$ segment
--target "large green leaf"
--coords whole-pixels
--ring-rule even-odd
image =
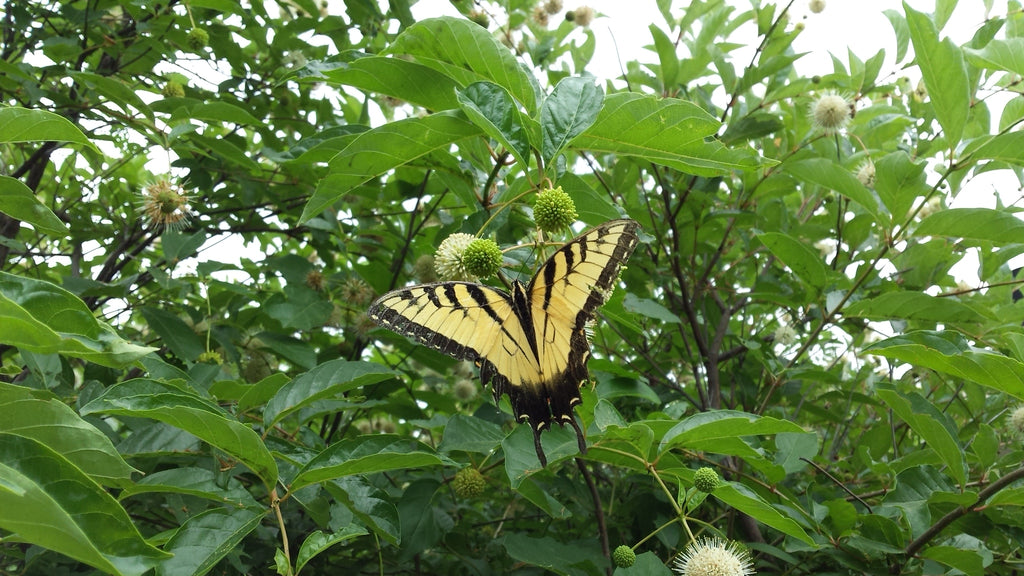
[[[136,483],[123,489],[119,496],[120,500],[139,494],[150,493],[164,493],[185,494],[210,500],[226,505],[237,507],[258,507],[259,503],[255,499],[236,478],[224,479],[211,470],[186,466],[164,470],[148,474]]]
[[[501,542],[510,556],[518,561],[537,566],[556,574],[565,575],[596,574],[600,573],[594,560],[600,559],[599,562],[602,567],[605,561],[597,548],[597,542],[587,541],[571,544],[565,544],[551,537],[534,538],[524,533],[516,533],[503,536]]]
[[[967,120],[970,107],[970,92],[968,75],[963,53],[959,47],[949,38],[939,41],[936,26],[928,15],[914,10],[905,2],[903,4],[917,63],[921,71],[935,115],[945,134],[949,148],[955,148],[962,137]]]
[[[574,138],[592,126],[600,111],[603,100],[603,92],[592,79],[579,77],[567,77],[558,83],[552,92],[544,101],[542,105],[540,121],[542,137],[541,155],[546,164],[550,163]]]
[[[874,163],[876,174],[874,188],[885,206],[895,218],[901,218],[905,216],[917,198],[926,196],[930,191],[924,172],[926,163],[920,161],[915,163],[905,151],[897,151],[886,155]]]
[[[844,308],[843,315],[851,317],[855,316],[875,319],[907,319],[946,323],[981,322],[986,318],[977,310],[950,298],[939,298],[918,292],[901,291],[883,294],[877,297],[863,300],[850,304]]]
[[[964,52],[969,62],[974,65],[983,68],[1013,72],[1018,75],[1024,76],[1024,38],[1016,37],[1017,38],[995,39],[991,40],[981,49],[964,48]]]
[[[949,331],[915,331],[878,342],[866,348],[864,352],[904,361],[914,365],[935,370],[973,381],[1024,400],[1024,363],[994,352],[970,347],[959,334]]]
[[[440,17],[421,21],[406,29],[384,53],[388,54],[413,56],[417,62],[440,71],[462,86],[467,86],[478,81],[489,81],[504,87],[532,115],[536,109],[537,93],[536,82],[527,70],[520,64],[512,53],[484,28],[473,22],[462,18]]]
[[[317,530],[310,534],[303,542],[296,557],[295,564],[295,573],[298,574],[306,564],[314,557],[334,545],[369,533],[361,527],[349,526],[332,533],[327,533]]]
[[[716,140],[705,140],[719,131],[720,123],[696,104],[676,99],[663,99],[632,93],[619,93],[606,96],[601,113],[590,128],[571,142],[572,148],[632,156],[701,176],[715,176],[738,170],[752,169],[768,161],[744,150],[729,150]]]
[[[137,471],[126,463],[108,437],[77,415],[70,407],[54,398],[47,398],[48,394],[5,383],[0,383],[0,433],[8,433],[33,439],[60,454],[85,474],[102,483],[122,487],[130,484],[131,474]]]
[[[33,110],[17,107],[1,107],[0,112],[0,143],[54,141],[61,141],[85,144],[95,148],[78,127],[62,116],[43,110]]]
[[[760,417],[743,412],[728,410],[720,410],[699,413],[685,419],[674,426],[663,436],[659,448],[660,453],[675,447],[689,447],[695,443],[704,443],[748,436],[776,434],[786,432],[804,433],[803,429],[794,423],[765,416]]]
[[[972,150],[968,148],[965,153],[969,152],[970,159],[974,161],[988,159],[1004,162],[1017,165],[1024,163],[1024,131],[1017,130],[996,135],[990,138],[980,138],[976,140],[982,143]]]
[[[956,438],[956,426],[949,417],[918,394],[901,394],[888,386],[878,386],[874,393],[900,418],[909,425],[942,460],[950,474],[962,485],[966,482],[967,468],[963,448]]]
[[[155,349],[132,344],[122,339],[107,325],[97,320],[84,302],[69,292],[49,282],[0,272],[0,321],[4,326],[0,342],[42,354],[56,353],[88,360],[104,366],[119,367],[132,363]]]
[[[348,391],[395,377],[397,373],[378,364],[361,361],[350,361],[339,359],[326,362],[307,372],[298,376],[280,388],[267,404],[264,410],[264,423],[269,428],[290,414],[319,400],[340,395]]]
[[[800,540],[811,546],[816,546],[814,541],[797,522],[782,514],[743,484],[732,482],[718,486],[712,496],[733,508],[750,516],[759,522],[790,536]]]
[[[478,82],[468,86],[457,94],[459,106],[469,119],[482,129],[485,133],[511,152],[524,170],[529,166],[531,145],[524,117],[520,114],[517,104],[506,90],[499,85],[487,82]]]
[[[266,512],[262,510],[215,508],[192,516],[174,533],[165,546],[165,550],[173,553],[174,557],[162,563],[155,572],[160,576],[203,576],[229,553],[236,549],[242,539],[256,529]]]
[[[103,488],[61,455],[33,439],[0,432],[0,527],[26,541],[58,552],[111,574],[139,576],[170,556],[147,544],[125,511]]]
[[[275,461],[259,436],[249,427],[234,419],[213,402],[188,390],[152,379],[134,379],[111,386],[100,396],[87,404],[81,410],[82,414],[102,413],[156,419],[191,433],[242,462],[252,470],[270,487],[277,482],[278,470]]]
[[[385,94],[420,106],[435,112],[456,108],[458,106],[455,95],[458,85],[452,78],[427,66],[399,58],[391,57],[368,56],[343,64],[339,67],[323,73],[329,80],[373,93]]]
[[[418,441],[393,435],[372,435],[339,441],[319,453],[302,468],[289,486],[292,491],[311,484],[355,474],[366,474],[398,469],[441,465],[446,463],[427,446]]]
[[[62,221],[33,194],[32,190],[16,179],[0,175],[0,211],[17,220],[30,224],[39,231],[53,236],[63,238],[68,232],[68,228]]]
[[[386,492],[375,486],[364,475],[353,475],[335,479],[325,483],[326,489],[333,497],[346,506],[361,523],[371,529],[379,536],[397,547],[400,543],[401,529],[398,509]]]
[[[319,183],[315,192],[304,208],[300,222],[306,222],[356,187],[395,168],[435,151],[447,151],[451,143],[483,133],[480,128],[467,120],[461,112],[443,112],[420,118],[411,118],[386,124],[360,134],[329,163],[329,172]]]
[[[160,308],[145,306],[140,310],[149,327],[158,334],[165,345],[180,359],[194,362],[205,350],[206,346],[203,338],[175,314]]]
[[[814,183],[826,189],[834,190],[857,203],[871,214],[877,218],[882,218],[883,213],[875,196],[848,170],[831,160],[823,158],[810,158],[783,164],[782,169],[802,181]]]
[[[1024,221],[1008,211],[983,208],[954,208],[939,211],[924,219],[916,230],[919,235],[941,236],[1005,244],[1020,242],[1024,235]]]
[[[830,271],[819,252],[808,246],[806,241],[802,241],[785,234],[773,232],[764,232],[756,235],[757,237],[771,253],[791,270],[810,287],[819,289],[824,287],[830,275]]]

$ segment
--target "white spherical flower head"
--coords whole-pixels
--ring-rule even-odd
[[[856,177],[864,186],[873,187],[875,180],[876,171],[873,163],[869,161],[861,166],[858,171]]]
[[[1020,406],[1013,411],[1009,419],[1012,430],[1016,435],[1024,437],[1024,406]]]
[[[441,243],[436,252],[434,263],[437,274],[441,280],[450,281],[475,281],[478,279],[468,272],[464,263],[463,256],[468,246],[476,239],[474,235],[463,233],[455,233],[450,235]]]
[[[842,96],[829,92],[820,97],[812,106],[811,113],[811,118],[815,127],[823,131],[827,134],[833,134],[843,129],[851,118],[851,104]]]
[[[824,11],[826,5],[825,0],[811,0],[809,3],[809,9],[814,13],[820,13]]]
[[[753,569],[752,562],[748,552],[740,547],[736,542],[727,542],[719,538],[709,538],[705,537],[690,543],[687,547],[674,561],[674,569],[680,576],[749,576],[755,573]]]

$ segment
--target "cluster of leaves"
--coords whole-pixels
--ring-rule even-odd
[[[667,562],[701,532],[744,542],[764,572],[1011,574],[1023,544],[1024,454],[1008,428],[1007,410],[1024,397],[1024,312],[1010,296],[1019,285],[1007,263],[1024,251],[1024,226],[1013,210],[945,207],[987,171],[1024,181],[1023,14],[1018,4],[982,23],[965,47],[940,36],[956,3],[940,0],[936,12],[886,11],[895,32],[895,59],[916,81],[882,73],[886,54],[835,60],[832,75],[800,77],[788,5],[755,2],[743,10],[725,1],[659,2],[666,23],[651,26],[653,62],[630,62],[621,83],[586,78],[595,39],[578,18],[541,17],[532,4],[459,6],[466,16],[414,21],[407,2],[346,2],[343,16],[305,0],[242,7],[215,1],[157,4],[84,0],[64,3],[7,2],[0,56],[0,359],[0,572],[141,574],[282,573],[602,574],[612,571],[610,548],[626,543],[639,554],[616,574],[668,574]],[[537,263],[530,207],[534,191],[562,186],[588,226],[627,215],[641,223],[644,236],[594,330],[591,376],[577,411],[591,448],[580,456],[571,430],[544,433],[549,467],[539,468],[529,428],[513,424],[507,404],[464,393],[468,368],[369,323],[364,312],[375,294],[430,276],[429,253],[454,231],[490,237],[506,248],[507,273],[529,276]],[[820,131],[806,112],[825,93],[843,94],[857,113],[842,130]],[[161,221],[145,190],[166,179],[183,188],[191,219]],[[710,496],[694,490],[694,473],[700,467],[715,467],[725,480]],[[958,285],[949,271],[967,255],[978,259],[971,286]],[[1011,95],[993,129],[989,99]],[[170,175],[150,172],[160,158],[170,160]],[[216,249],[223,238],[256,250]]]

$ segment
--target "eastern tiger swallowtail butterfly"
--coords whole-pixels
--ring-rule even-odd
[[[526,287],[517,280],[511,284],[512,294],[481,284],[465,282],[443,282],[410,287],[388,292],[369,307],[369,317],[381,325],[458,359],[473,361],[479,368],[482,383],[491,385],[495,400],[508,393],[516,419],[531,422],[537,455],[542,466],[547,466],[539,435],[554,422],[575,428],[581,453],[586,451],[586,442],[573,414],[573,407],[581,403],[580,387],[589,377],[586,365],[591,353],[585,328],[613,289],[621,267],[636,247],[638,223],[630,219],[613,220],[586,232],[559,248],[542,266]]]

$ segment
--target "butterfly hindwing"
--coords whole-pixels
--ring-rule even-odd
[[[539,434],[553,422],[572,425],[578,434],[581,452],[587,447],[573,416],[573,407],[581,402],[579,388],[588,378],[586,363],[591,355],[585,329],[614,286],[623,263],[636,247],[638,224],[631,220],[615,220],[588,231],[559,248],[542,266],[527,286],[514,282],[512,294],[480,284],[464,282],[443,282],[390,291],[372,304],[368,313],[375,322],[456,358],[475,362],[480,368],[481,382],[491,385],[496,401],[508,393],[516,419],[530,421],[540,462],[546,464]]]

